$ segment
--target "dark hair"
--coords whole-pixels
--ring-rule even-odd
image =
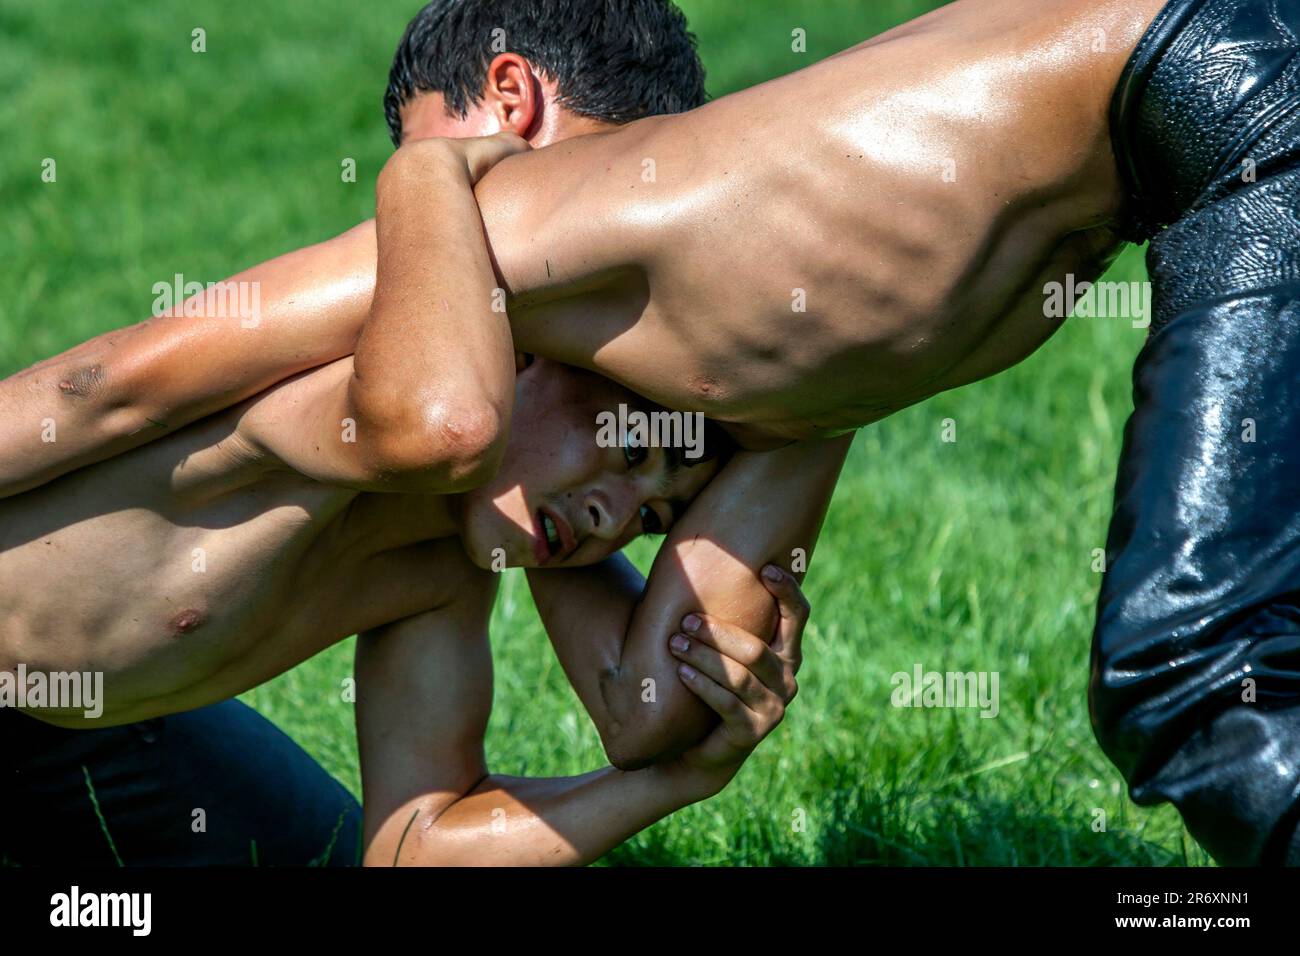
[[[704,70],[683,13],[669,0],[435,0],[425,5],[406,28],[395,54],[384,99],[385,114],[394,145],[401,144],[400,108],[420,92],[442,93],[449,114],[464,117],[481,99],[490,62],[499,52],[516,52],[557,83],[558,103],[576,114],[621,124],[646,116],[682,112],[705,103]],[[494,38],[503,40],[504,49],[493,49]]]
[[[674,449],[670,456],[674,461],[676,467],[690,467],[715,461],[722,465],[727,463],[738,448],[735,441],[722,425],[712,419],[705,418],[702,439],[702,455],[693,459],[687,456],[679,449]]]

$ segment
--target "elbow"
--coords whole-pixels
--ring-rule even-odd
[[[637,696],[628,698],[631,702],[625,707],[611,708],[598,728],[605,754],[611,765],[622,771],[635,771],[673,759],[703,739],[713,726],[711,715],[698,701],[672,697],[659,703],[643,701],[639,684],[636,688]]]
[[[413,428],[397,436],[391,436],[386,446],[384,464],[402,474],[417,478],[429,475],[441,493],[461,493],[486,484],[497,472],[503,459],[508,435],[508,420],[490,406],[440,402],[422,409]]]
[[[356,404],[356,440],[363,449],[362,458],[366,473],[376,484],[449,494],[468,491],[489,481],[501,465],[508,436],[508,417],[486,402],[435,399],[413,402],[362,401]]]
[[[616,735],[608,736],[602,735],[602,742],[609,763],[618,770],[628,772],[640,770],[666,759],[670,754],[650,741],[636,739],[628,735]]]

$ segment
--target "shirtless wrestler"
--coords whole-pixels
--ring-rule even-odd
[[[678,116],[652,117],[503,162],[476,191],[499,283],[508,293],[515,347],[598,371],[667,407],[710,414],[753,450],[802,439],[769,455],[736,455],[670,537],[636,621],[660,632],[691,596],[710,606],[748,607],[741,572],[802,541],[778,520],[766,540],[737,541],[736,501],[762,516],[790,474],[835,472],[845,439],[822,440],[1023,360],[1055,331],[1041,300],[1048,281],[1095,278],[1125,239],[1149,239],[1157,316],[1135,376],[1137,410],[1127,434],[1096,635],[1092,705],[1099,737],[1143,801],[1174,800],[1194,833],[1223,861],[1295,859],[1300,798],[1300,669],[1277,663],[1300,631],[1291,594],[1300,569],[1300,493],[1285,477],[1300,446],[1300,411],[1293,411],[1295,292],[1300,262],[1294,201],[1300,140],[1296,78],[1300,7],[1292,0],[960,0],[811,67]],[[60,356],[6,387],[20,464],[6,469],[2,486],[15,491],[149,438],[149,420],[170,428],[352,349],[374,309],[375,228],[367,223],[336,239],[241,273],[293,317],[236,338],[221,322],[154,320]],[[444,467],[471,477],[490,471],[505,441],[509,393],[483,378],[458,395],[480,425]],[[1263,443],[1244,449],[1224,421],[1266,407],[1275,423]],[[36,423],[55,412],[75,425],[71,444],[42,448]],[[490,106],[462,119],[492,130],[536,117]],[[402,148],[390,163],[394,174],[420,176],[421,150]],[[1248,677],[1268,685],[1260,706],[1242,707],[1240,683]],[[641,758],[665,743],[632,737],[623,744]],[[688,715],[672,727],[671,742],[700,730]],[[438,430],[439,406],[424,404],[420,420]],[[179,354],[195,357],[178,379]]]
[[[519,780],[486,775],[481,742],[491,695],[486,629],[499,564],[573,568],[612,553],[634,534],[664,531],[714,471],[725,441],[680,450],[595,443],[596,412],[645,402],[598,375],[527,357],[507,371],[516,391],[515,439],[489,484],[458,495],[449,481],[390,468],[392,446],[371,441],[363,415],[357,442],[310,440],[324,402],[368,400],[350,388],[352,357],[322,366],[157,441],[0,503],[0,674],[96,672],[107,677],[100,713],[33,705],[27,715],[0,709],[0,860],[19,863],[348,863],[362,857],[357,806],[311,759],[264,719],[228,697],[357,630],[366,862],[562,863],[587,861],[645,824],[723,784],[749,749],[777,720],[791,694],[805,609],[795,578],[774,568],[765,584],[781,619],[771,647],[709,615],[675,639],[676,682],[728,715],[709,740],[637,774],[610,770],[571,780]],[[436,196],[446,243],[435,297],[455,299],[491,273],[469,187],[495,160],[524,146],[518,140],[474,142],[436,151],[419,188]],[[647,86],[603,99],[605,110],[675,108],[702,95],[701,70],[680,17],[668,9],[642,32]],[[618,702],[599,683],[618,655],[627,616],[616,589],[589,602],[567,635],[551,632],[563,665],[586,699],[605,709]],[[459,333],[436,347],[473,364],[475,340]],[[371,327],[376,350],[395,344],[395,310]],[[204,808],[206,827],[191,828],[195,808]],[[380,197],[405,185],[389,176]]]
[[[6,765],[42,735],[31,719],[82,730],[140,721],[209,706],[263,682],[350,634],[359,634],[357,716],[364,796],[365,862],[379,864],[586,863],[668,812],[720,790],[763,736],[779,722],[793,691],[804,611],[795,579],[783,570],[767,586],[780,600],[784,624],[773,645],[712,619],[674,646],[680,684],[715,710],[723,721],[702,743],[652,767],[628,773],[611,768],[574,778],[530,780],[488,774],[482,744],[492,697],[487,630],[498,578],[489,567],[496,552],[510,566],[573,567],[600,561],[648,529],[667,528],[717,468],[706,445],[694,464],[674,449],[598,441],[597,416],[622,404],[645,410],[637,396],[595,374],[539,358],[518,373],[511,441],[491,480],[465,493],[448,493],[435,479],[410,492],[395,488],[365,441],[327,440],[320,431],[323,410],[354,375],[352,356],[289,379],[256,397],[151,443],[0,502],[0,672],[103,673],[102,713],[92,718],[64,705],[5,712]],[[447,165],[422,177],[422,189],[439,203],[447,237],[472,234],[478,218],[470,189],[479,172],[521,145],[497,139],[431,142]],[[491,269],[479,239],[477,253],[451,268],[431,260],[435,297],[461,298]],[[603,659],[571,652],[557,634],[563,663],[579,684]],[[582,626],[601,631],[600,608],[588,608]],[[202,848],[205,835],[184,833],[178,843]],[[217,823],[227,808],[208,799],[207,814]],[[128,855],[133,844],[118,825],[115,840]],[[32,827],[27,814],[3,825]],[[27,862],[58,861],[49,851]]]

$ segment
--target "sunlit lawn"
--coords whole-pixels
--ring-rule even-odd
[[[784,724],[721,797],[670,816],[610,855],[608,862],[672,864],[1132,864],[1206,862],[1170,808],[1147,812],[1131,805],[1089,730],[1085,698],[1090,628],[1099,578],[1091,569],[1092,549],[1103,545],[1116,456],[1129,401],[1129,370],[1143,333],[1121,319],[1073,319],[1040,353],[1007,375],[933,399],[860,433],[828,519],[807,588],[814,610],[800,695]],[[0,374],[149,313],[153,283],[177,273],[210,279],[339,232],[373,213],[373,179],[390,151],[380,104],[393,45],[418,3],[272,0],[254,5],[194,0],[109,5],[0,0],[0,180],[7,222],[0,237]],[[508,573],[492,626],[498,682],[487,751],[495,771],[560,776],[604,764],[597,738],[546,642],[521,575]],[[854,0],[700,0],[682,4],[694,22],[715,96],[797,68],[938,4]],[[342,699],[353,651],[349,640],[247,696],[356,792],[358,780],[351,705]],[[1002,703],[994,720],[969,711],[892,708],[890,675],[919,663],[927,670],[999,672]],[[1141,278],[1140,258],[1131,251],[1117,267],[1121,278]],[[790,51],[794,28],[807,30],[808,53]],[[207,53],[191,53],[191,30],[205,29]],[[57,160],[57,184],[40,182],[46,157]],[[340,163],[356,159],[357,183],[341,181]],[[957,441],[941,442],[943,420],[954,419]],[[1106,814],[1106,831],[1094,831],[1097,808]]]

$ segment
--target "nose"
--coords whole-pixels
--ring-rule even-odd
[[[642,501],[637,488],[632,483],[622,483],[598,488],[591,488],[584,497],[583,503],[586,509],[589,524],[588,534],[609,541],[617,541],[623,537],[628,523],[639,511]]]

